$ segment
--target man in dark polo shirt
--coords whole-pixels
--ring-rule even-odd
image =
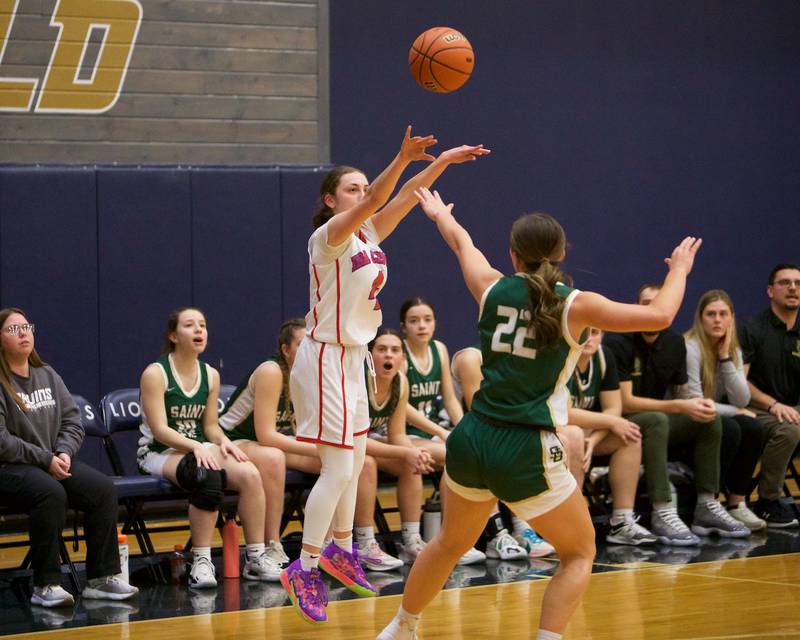
[[[758,489],[759,499],[754,511],[771,527],[778,528],[798,525],[792,511],[779,501],[787,467],[800,441],[800,319],[798,312],[800,305],[800,267],[793,264],[778,264],[770,273],[767,294],[770,299],[770,307],[741,324],[739,337],[751,393],[751,407],[765,431],[766,443],[761,459],[761,470]]]
[[[640,426],[643,435],[642,452],[649,497],[652,503],[651,530],[662,543],[677,545],[699,545],[697,536],[715,532],[724,537],[746,537],[750,532],[748,528],[731,517],[715,498],[719,485],[722,424],[711,399],[689,397],[686,364],[686,349],[683,337],[669,330],[652,333],[606,334],[605,343],[616,359],[625,417]],[[671,502],[667,462],[667,449],[670,444],[693,444],[695,483],[698,499],[690,532],[677,513],[677,506]],[[649,304],[659,291],[660,285],[643,285],[638,294],[638,304]]]

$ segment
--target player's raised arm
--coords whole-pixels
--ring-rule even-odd
[[[328,225],[328,235],[327,242],[329,246],[338,246],[351,234],[356,232],[365,221],[386,203],[394,190],[399,179],[405,169],[412,161],[419,160],[433,161],[435,157],[427,153],[426,149],[437,142],[433,135],[421,136],[411,136],[411,125],[406,129],[400,150],[394,159],[374,181],[370,184],[363,197],[350,208],[334,216]],[[332,209],[332,203],[326,203]]]
[[[695,257],[702,243],[701,239],[689,236],[684,239],[673,251],[670,258],[665,259],[669,271],[659,292],[649,305],[625,304],[612,301],[596,293],[582,292],[576,298],[571,308],[569,318],[570,332],[577,337],[586,326],[593,326],[605,330],[619,332],[644,331],[659,331],[670,326],[680,307],[684,295],[687,276],[691,271]]]
[[[423,210],[428,217],[435,222],[440,233],[445,241],[457,257],[467,286],[476,301],[480,301],[485,290],[494,282],[502,276],[500,272],[493,268],[480,250],[475,247],[469,234],[455,219],[452,214],[453,204],[445,205],[437,191],[432,192],[426,187],[422,187],[414,192]]]
[[[406,182],[388,204],[371,218],[381,241],[390,235],[396,227],[416,204],[415,190],[424,187],[429,188],[448,166],[477,160],[481,156],[489,154],[490,150],[485,148],[481,145],[464,145],[444,151],[430,164],[423,170]]]

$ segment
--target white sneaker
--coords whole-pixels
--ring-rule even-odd
[[[31,604],[46,607],[74,606],[74,597],[59,585],[51,585],[41,587],[35,586],[30,600]]]
[[[403,560],[394,557],[382,550],[380,546],[375,538],[371,538],[363,547],[357,543],[358,553],[358,560],[363,566],[372,571],[388,571],[400,568],[404,564]]]
[[[285,551],[280,540],[270,540],[266,545],[265,554],[271,559],[273,563],[282,568],[288,565],[290,560]]]
[[[242,572],[242,577],[248,580],[255,580],[271,582],[279,582],[282,568],[273,561],[269,555],[268,551],[265,551],[255,558],[246,560]]]
[[[121,575],[111,575],[96,579],[91,579],[83,590],[81,594],[83,598],[89,599],[125,600],[137,594],[139,590],[122,579]]]
[[[486,554],[487,558],[496,558],[507,561],[512,560],[523,559],[527,557],[528,553],[523,547],[519,545],[506,529],[501,529],[495,537],[487,543]]]
[[[193,563],[190,570],[188,581],[188,586],[196,589],[209,588],[213,588],[217,586],[217,582],[215,576],[215,570],[214,566],[210,560],[204,557],[198,557]]]
[[[660,543],[673,546],[695,546],[700,544],[700,540],[686,525],[679,517],[676,510],[672,509],[666,509],[659,511],[654,509],[651,514],[651,522],[650,530],[658,539]]]
[[[484,562],[486,559],[486,555],[482,552],[473,547],[470,549],[458,560],[457,565],[469,565]]]
[[[746,503],[743,501],[733,508],[728,508],[728,514],[746,526],[752,531],[756,531],[764,529],[767,527],[766,521],[760,518],[747,507]]]
[[[526,528],[521,533],[513,535],[515,539],[522,548],[527,550],[529,557],[533,558],[549,556],[555,553],[555,548],[548,542],[541,538],[532,528]]]
[[[706,503],[698,503],[695,509],[693,523],[690,530],[699,535],[709,535],[716,532],[719,536],[729,538],[737,538],[751,536],[751,530],[737,519],[733,518],[725,508],[716,499]]]
[[[424,548],[426,544],[423,540],[420,534],[412,534],[402,546],[400,557],[404,563],[413,564],[419,554]]]

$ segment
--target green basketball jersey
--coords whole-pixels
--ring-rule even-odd
[[[581,346],[570,336],[567,325],[567,313],[578,291],[559,283],[555,293],[566,300],[561,320],[562,334],[554,348],[541,350],[527,326],[530,314],[528,289],[524,278],[520,275],[501,277],[485,291],[480,307],[479,324],[484,378],[473,399],[472,410],[490,422],[553,429],[556,425],[566,425],[569,393],[567,385],[581,351]]]
[[[411,352],[405,339],[403,343],[408,365],[406,374],[409,386],[409,404],[421,412],[425,417],[438,424],[438,413],[441,403],[436,401],[441,395],[442,366],[439,350],[434,341],[429,342],[428,366],[427,371],[423,371]],[[432,435],[408,424],[407,429],[407,434],[431,439]]]
[[[384,439],[388,439],[388,432],[389,422],[396,408],[396,404],[392,405],[391,398],[392,398],[391,387],[387,396],[381,404],[378,403],[373,388],[371,376],[367,375],[367,386],[370,424],[369,427],[369,436]],[[402,373],[398,372],[397,374],[400,380],[400,396],[403,393],[404,377]]]
[[[219,417],[219,424],[224,429],[231,440],[245,439],[257,441],[254,422],[254,402],[252,378],[255,368],[247,374],[231,396]],[[285,394],[282,387],[277,409],[276,422],[277,431],[290,436],[294,436],[294,414],[291,402],[287,403]],[[271,362],[277,367],[281,367],[273,356],[266,361]]]
[[[156,363],[161,369],[165,377],[166,383],[166,389],[164,395],[164,402],[168,427],[193,440],[200,442],[207,442],[203,429],[203,418],[209,393],[208,366],[198,359],[198,378],[195,388],[185,393],[178,382],[173,369],[171,356],[167,355],[158,359]],[[140,427],[142,435],[139,441],[139,456],[144,455],[148,452],[161,452],[168,448],[154,438],[145,416]]]
[[[599,397],[606,370],[606,363],[602,346],[591,358],[586,371],[582,373],[576,368],[568,384],[572,400],[572,407],[589,410],[600,410]]]

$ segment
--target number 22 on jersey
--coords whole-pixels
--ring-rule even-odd
[[[496,316],[506,318],[507,322],[499,322],[493,334],[491,346],[493,352],[504,353],[510,353],[515,356],[531,359],[536,359],[536,349],[526,345],[533,341],[534,335],[533,329],[526,326],[530,319],[530,311],[526,309],[521,310],[503,305],[497,305]],[[503,336],[513,336],[513,341],[509,342],[503,341]],[[518,327],[517,323],[520,319],[524,324]]]

